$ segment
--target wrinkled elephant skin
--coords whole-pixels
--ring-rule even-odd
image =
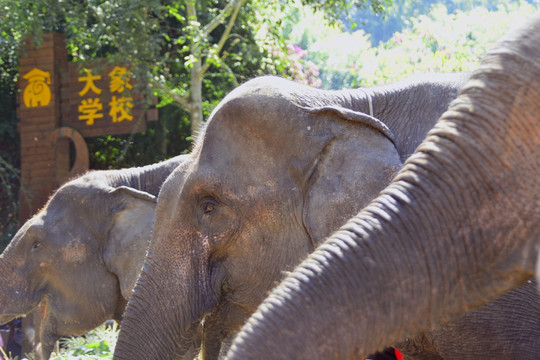
[[[325,238],[368,203],[389,181],[453,99],[467,74],[428,77],[424,77],[393,85],[364,90],[336,92],[313,89],[274,77],[259,78],[242,85],[226,97],[214,111],[188,162],[174,172],[164,184],[159,196],[153,235],[145,265],[128,306],[115,353],[115,358],[130,359],[145,358],[170,359],[186,351],[195,328],[204,318],[203,356],[208,359],[216,358],[227,349],[226,345],[286,270],[290,271]],[[370,100],[374,111],[374,117],[367,115]]]
[[[436,329],[396,345],[407,360],[437,360],[450,359],[475,360],[480,358],[505,360],[530,359],[536,359],[540,351],[540,345],[538,341],[540,334],[540,295],[537,281],[528,281],[527,283],[509,292],[480,308],[466,313],[458,318],[444,323]]]

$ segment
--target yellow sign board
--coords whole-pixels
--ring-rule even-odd
[[[101,103],[103,96],[99,97],[103,90],[100,86],[104,87],[102,75],[97,74],[93,74],[92,69],[86,69],[84,75],[77,78],[77,82],[82,84],[82,90],[78,92],[79,97],[78,114],[78,120],[83,121],[89,126],[93,126],[96,119],[100,119],[104,117],[104,105],[109,107],[108,114],[114,124],[125,120],[132,121],[133,117],[131,110],[133,107],[133,97],[123,93],[127,90],[131,90],[133,87],[130,82],[130,72],[126,67],[116,66],[108,73],[108,86],[105,84],[105,92],[108,90],[111,96],[109,102],[105,97]]]

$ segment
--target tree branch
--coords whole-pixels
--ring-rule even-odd
[[[235,1],[237,2],[233,5],[234,9],[230,17],[227,25],[225,30],[220,39],[216,47],[210,50],[216,53],[216,55],[220,53],[224,45],[227,40],[236,20],[236,18],[240,9],[244,4],[246,0],[232,0],[227,6]],[[210,67],[211,63],[208,58],[207,58],[204,64],[199,72],[196,77],[200,79],[208,69]]]
[[[171,91],[171,89],[164,84],[154,79],[152,83],[153,83],[153,85],[161,90],[166,93],[169,97],[189,111],[191,107],[190,99],[189,96],[182,96]]]
[[[236,77],[236,76],[232,70],[227,64],[223,63],[223,65],[222,66],[229,72],[232,77],[234,87],[238,87],[239,85],[238,81]]]
[[[186,7],[188,18],[188,22],[195,21],[197,21],[197,18],[195,5],[195,1],[191,0],[188,0],[186,3]]]
[[[203,33],[207,36],[216,28],[225,21],[225,20],[230,14],[233,10],[238,4],[236,3],[240,2],[242,3],[246,1],[244,0],[231,0],[220,12],[215,18],[202,29]]]

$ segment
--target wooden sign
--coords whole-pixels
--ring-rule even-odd
[[[97,136],[109,134],[123,134],[144,131],[146,127],[146,120],[156,120],[156,110],[145,111],[142,104],[143,96],[134,92],[134,81],[128,67],[121,65],[111,65],[102,61],[79,63],[69,63],[66,89],[68,93],[62,94],[63,103],[62,114],[62,126],[68,126],[78,130],[84,137]]]
[[[147,110],[142,103],[143,96],[135,91],[135,80],[126,64],[110,64],[105,60],[72,63],[68,63],[64,35],[56,33],[44,34],[42,46],[36,47],[32,42],[27,41],[20,61],[18,86],[20,90],[18,104],[19,129],[21,140],[21,173],[22,181],[19,198],[19,219],[21,224],[43,206],[53,190],[69,178],[88,170],[88,150],[83,137],[132,133],[146,130],[146,120],[157,120],[157,109]],[[75,143],[76,159],[69,161],[69,141]],[[70,161],[75,165],[69,168]]]

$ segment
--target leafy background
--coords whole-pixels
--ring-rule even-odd
[[[536,1],[512,0],[432,0],[419,2],[411,0],[344,0],[340,1],[308,0],[206,0],[202,1],[120,0],[53,0],[0,0],[0,220],[0,249],[9,242],[19,227],[17,216],[20,185],[20,158],[16,111],[16,85],[21,40],[32,35],[37,41],[45,31],[59,31],[66,35],[70,61],[80,61],[100,57],[129,59],[135,65],[138,83],[146,85],[142,90],[159,96],[159,121],[148,123],[147,131],[130,135],[87,138],[92,169],[109,169],[145,165],[190,151],[193,139],[192,124],[196,94],[192,79],[197,63],[207,69],[201,74],[200,109],[204,120],[228,92],[246,80],[264,74],[276,74],[311,86],[333,89],[368,86],[396,81],[416,73],[471,71],[493,43],[511,27],[536,11]],[[67,340],[68,347],[57,359],[110,357],[116,330],[102,328],[80,340]],[[238,6],[239,11],[231,28],[227,33],[227,17],[209,32],[207,25],[219,17],[222,10]]]

